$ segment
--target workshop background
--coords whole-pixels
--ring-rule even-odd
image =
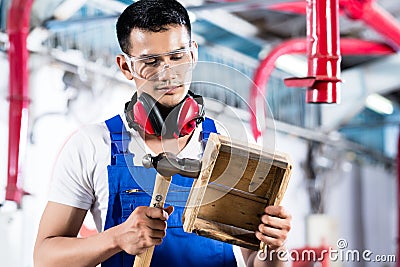
[[[181,2],[190,10],[194,38],[199,44],[200,61],[210,62],[198,71],[198,79],[212,79],[213,75],[235,86],[233,90],[216,91],[196,88],[207,97],[208,112],[223,122],[240,121],[255,138],[269,129],[258,129],[248,108],[256,110],[265,97],[274,119],[275,149],[289,154],[293,161],[293,171],[283,204],[293,215],[293,225],[286,245],[291,252],[306,249],[317,253],[329,245],[340,252],[372,251],[371,262],[361,259],[333,259],[322,262],[320,266],[400,266],[393,258],[399,258],[399,178],[400,70],[400,2],[391,0],[316,0],[288,1],[282,0],[222,1],[186,0]],[[134,90],[133,84],[124,80],[115,63],[115,55],[120,53],[115,35],[115,21],[118,15],[132,1],[122,0],[0,0],[0,147],[4,148],[0,154],[0,266],[33,267],[32,253],[40,217],[45,205],[53,162],[65,139],[82,124],[102,121],[120,111]],[[88,217],[82,235],[90,234],[95,227]],[[223,71],[223,77],[217,75],[220,66],[236,71]],[[291,266],[314,266],[294,261]]]

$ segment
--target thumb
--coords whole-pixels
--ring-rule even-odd
[[[173,206],[169,206],[166,208],[164,208],[164,212],[165,211],[169,214],[167,215],[171,215],[174,210],[174,207]]]

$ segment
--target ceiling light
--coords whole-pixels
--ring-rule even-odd
[[[367,97],[367,98],[365,103],[368,108],[378,113],[388,115],[392,114],[394,110],[392,102],[386,98],[378,94],[372,94]]]

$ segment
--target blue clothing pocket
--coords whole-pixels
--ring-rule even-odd
[[[121,208],[121,222],[124,222],[136,208],[140,206],[144,206],[148,207],[151,201],[151,197],[147,193],[140,189],[134,188],[135,189],[125,190],[119,193],[119,200]],[[182,218],[184,208],[179,206],[175,206],[173,201],[168,201],[168,195],[167,197],[167,204],[166,206],[170,205],[174,206],[174,211],[169,217],[167,223],[169,228],[179,227],[183,227]]]
[[[140,189],[136,188],[132,189],[126,190],[120,192],[119,196],[122,209],[121,214],[122,221],[125,221],[135,209],[136,207],[141,206],[149,206],[151,198],[150,197],[147,193]]]

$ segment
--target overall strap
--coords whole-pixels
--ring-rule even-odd
[[[218,135],[218,132],[216,128],[214,120],[211,119],[207,117],[206,116],[204,120],[202,123],[202,130],[200,134],[200,139],[203,145],[203,149],[204,148],[206,144],[209,137],[210,133],[217,133]]]
[[[115,165],[116,163],[116,158],[118,154],[127,154],[128,152],[128,147],[130,139],[130,135],[128,131],[126,129],[120,116],[121,115],[117,115],[105,121],[107,127],[110,133],[111,143],[111,165]]]

